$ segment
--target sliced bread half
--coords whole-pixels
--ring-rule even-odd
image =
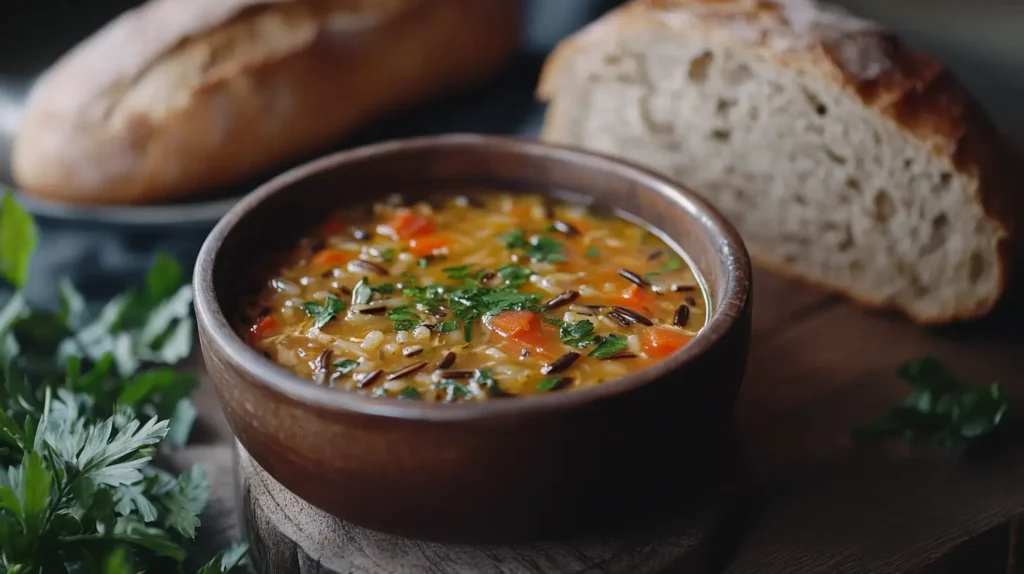
[[[921,323],[939,323],[980,316],[991,310],[1006,288],[1024,209],[1024,193],[1015,160],[974,101],[939,62],[911,51],[876,25],[812,0],[634,0],[559,44],[545,65],[537,94],[549,102],[542,138],[621,156],[666,173],[706,196],[737,225],[757,263],[818,284],[871,306],[898,308]]]

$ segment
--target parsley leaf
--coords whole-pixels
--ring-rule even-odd
[[[473,380],[482,388],[486,390],[490,396],[495,397],[503,396],[505,393],[498,385],[497,381],[493,377],[493,370],[485,368],[483,369],[477,369],[474,373]]]
[[[393,248],[389,248],[378,251],[378,256],[381,260],[385,262],[389,262],[393,260],[397,251]]]
[[[369,287],[372,292],[387,295],[394,294],[397,290],[397,286],[392,283],[385,283]]]
[[[437,328],[440,333],[447,333],[452,332],[458,329],[458,325],[457,321],[451,320],[440,322]]]
[[[343,376],[354,370],[359,365],[358,361],[347,359],[335,362],[333,365],[338,373]]]
[[[445,402],[453,402],[460,397],[466,397],[471,395],[470,390],[464,385],[456,381],[448,379],[444,379],[436,384],[437,388],[445,391]]]
[[[497,269],[496,274],[505,281],[506,286],[518,287],[526,283],[533,274],[531,270],[527,268],[513,264],[508,264]]]
[[[397,393],[397,397],[400,399],[413,400],[420,400],[421,398],[420,392],[415,388],[410,386],[406,386]]]
[[[594,329],[594,324],[588,320],[582,320],[575,323],[560,322],[559,336],[563,343],[568,346],[582,348],[602,342],[602,336],[593,333]]]
[[[555,240],[545,237],[535,237],[530,242],[531,246],[526,252],[526,256],[536,262],[543,262],[556,263],[568,261],[566,257],[562,252],[563,244]]]
[[[514,229],[509,231],[502,233],[497,236],[500,241],[509,249],[526,249],[530,247],[530,243],[526,238],[523,231],[519,229]]]
[[[394,331],[409,331],[414,329],[422,323],[421,317],[411,309],[411,305],[402,305],[392,309],[387,312],[387,317],[394,322]]]
[[[586,258],[600,258],[600,252],[597,247],[589,247],[585,253]]]
[[[372,297],[373,293],[373,289],[369,284],[368,278],[363,276],[353,289],[351,300],[353,305],[364,305],[368,303]]]
[[[683,266],[682,258],[675,254],[671,254],[667,259],[660,269],[661,272],[671,272],[680,270]]]
[[[421,257],[417,262],[418,267],[422,269],[424,269],[428,267],[430,262],[430,259],[426,257]]]
[[[344,311],[346,307],[346,303],[329,293],[323,303],[318,303],[314,301],[303,303],[301,307],[307,315],[314,318],[314,327],[321,330],[325,325],[333,319],[340,313]]]
[[[619,335],[611,334],[601,340],[597,347],[590,351],[587,355],[600,359],[604,359],[625,351],[629,348],[627,339]]]
[[[546,377],[539,382],[536,389],[543,392],[548,392],[559,389],[565,386],[571,381],[565,377],[553,376]]]
[[[1004,422],[1009,404],[999,384],[979,386],[966,386],[958,380],[932,355],[902,364],[896,374],[914,389],[900,404],[888,410],[871,423],[855,428],[852,434],[858,438],[899,437],[908,441],[931,440],[955,450],[964,450],[993,435]]]
[[[443,268],[442,270],[450,280],[471,278],[471,265],[461,265],[459,266],[455,266]]]
[[[27,280],[30,261],[38,240],[36,228],[33,218],[26,210],[16,202],[12,192],[6,192],[0,200],[0,276],[17,288],[23,288]]]

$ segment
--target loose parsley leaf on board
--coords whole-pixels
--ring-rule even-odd
[[[15,201],[13,193],[9,191],[5,193],[0,189],[4,196],[0,200],[0,277],[4,278],[16,288],[23,288],[28,278],[29,265],[38,240],[36,228],[33,218],[24,208]]]
[[[402,305],[391,309],[387,313],[387,317],[394,322],[394,331],[410,331],[414,329],[422,323],[422,318],[412,309],[411,305]]]
[[[854,429],[852,434],[858,438],[898,437],[908,441],[930,440],[956,450],[963,450],[993,435],[1004,422],[1009,404],[1000,385],[968,386],[961,382],[933,355],[902,364],[897,370],[897,376],[909,384],[913,390],[900,404],[890,409],[872,422]]]
[[[328,294],[322,304],[314,301],[303,303],[301,307],[307,315],[314,318],[314,328],[321,329],[339,314],[345,310],[346,304],[334,295]]]
[[[607,358],[628,350],[628,343],[627,339],[619,335],[611,334],[606,337],[592,350],[587,355],[599,359]]]
[[[175,372],[169,365],[190,354],[192,343],[191,292],[179,265],[168,257],[157,257],[142,287],[118,296],[93,315],[73,284],[60,283],[60,312],[52,313],[29,308],[20,291],[0,307],[0,572],[184,572],[176,563],[184,558],[209,497],[209,485],[200,467],[177,475],[158,469],[151,460],[158,447],[185,443],[196,414],[187,396],[197,383],[194,375]],[[244,547],[227,552],[202,574],[239,572],[245,552]],[[6,199],[0,220],[6,223],[14,200]],[[22,246],[29,258],[34,240]],[[6,242],[10,229],[0,232],[0,243]]]

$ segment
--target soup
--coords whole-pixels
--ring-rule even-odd
[[[483,193],[475,195],[439,195],[426,202],[406,204],[397,196],[363,209],[339,211],[301,240],[288,254],[244,312],[240,327],[249,343],[270,359],[314,383],[338,389],[411,400],[456,402],[570,391],[604,383],[659,362],[687,344],[706,323],[706,303],[700,282],[681,255],[644,227],[594,208],[534,195]]]

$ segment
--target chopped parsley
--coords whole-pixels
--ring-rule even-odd
[[[513,288],[505,287],[496,289],[482,286],[473,286],[456,289],[451,292],[449,298],[449,304],[456,318],[463,321],[466,341],[472,340],[472,322],[484,316],[490,316],[498,314],[504,311],[517,310],[525,310],[540,311],[539,300],[539,295],[520,293]]]
[[[457,398],[469,396],[471,393],[466,386],[456,381],[448,379],[444,379],[437,383],[437,388],[445,391],[445,402],[454,402]]]
[[[420,400],[421,396],[419,391],[413,387],[409,386],[406,386],[397,393],[397,397],[400,399],[411,400]]]
[[[453,320],[448,320],[440,323],[437,328],[440,333],[447,333],[452,332],[458,329],[458,325],[457,321]]]
[[[560,338],[564,344],[571,347],[584,348],[593,344],[598,344],[602,341],[602,337],[594,333],[594,324],[588,320],[583,320],[575,323],[559,322],[559,334]]]
[[[499,235],[498,239],[504,243],[508,249],[526,250],[525,255],[533,261],[553,263],[563,262],[568,260],[562,252],[563,244],[550,238],[540,236],[527,239],[522,230],[514,229]]]
[[[596,247],[591,247],[585,252],[585,256],[589,258],[596,258],[600,257],[600,250]]]
[[[536,389],[543,392],[547,392],[560,389],[570,382],[568,378],[556,376],[552,376],[550,377],[546,377],[539,382]]]
[[[675,254],[671,254],[666,261],[662,266],[660,270],[662,272],[671,272],[681,270],[683,266],[682,258]]]
[[[498,385],[497,381],[493,378],[492,369],[478,369],[475,371],[473,380],[479,384],[482,388],[486,389],[489,395],[493,397],[497,397],[505,394]]]
[[[533,272],[527,268],[513,264],[508,264],[497,269],[496,274],[504,280],[505,284],[514,287],[518,287],[526,283]]]
[[[611,357],[628,349],[628,342],[626,338],[615,334],[611,334],[601,340],[601,342],[587,355],[599,359]]]
[[[378,251],[378,256],[385,262],[389,262],[393,260],[397,251],[393,248],[389,248]]]
[[[320,303],[313,301],[304,303],[300,306],[309,316],[314,318],[314,324],[315,328],[320,329],[333,319],[346,308],[345,302],[332,295],[328,294],[324,302]]]
[[[421,317],[411,309],[411,305],[402,305],[392,309],[387,312],[387,317],[394,322],[394,331],[409,331],[419,326],[422,322]]]
[[[355,369],[359,365],[358,361],[347,359],[335,362],[333,365],[337,373],[341,376],[346,375]]]
[[[386,283],[370,287],[371,291],[377,293],[388,295],[395,293],[397,289],[396,285],[392,283]]]
[[[423,269],[427,268],[430,262],[430,259],[426,257],[422,257],[418,260],[417,264],[419,268]]]
[[[447,267],[442,269],[449,279],[464,279],[471,278],[471,270],[472,266],[467,264],[458,266]]]

